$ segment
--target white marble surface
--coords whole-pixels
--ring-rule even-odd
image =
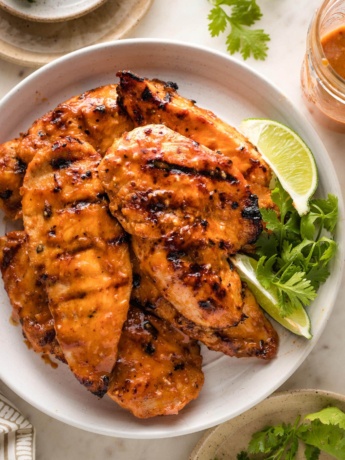
[[[314,126],[325,145],[340,177],[342,190],[345,190],[345,178],[344,174],[345,156],[344,148],[345,134],[337,133],[323,127],[314,120],[305,107],[301,97],[299,77],[300,69],[304,53],[307,28],[314,10],[319,4],[321,0],[300,0],[296,3],[289,0],[258,0],[262,8],[264,15],[260,25],[271,35],[270,50],[267,60],[263,62],[248,60],[248,64],[276,84],[295,104]],[[176,438],[153,440],[132,440],[106,437],[85,432],[66,425],[43,414],[18,397],[0,382],[0,390],[19,407],[25,416],[29,418],[37,430],[37,460],[115,459],[128,460],[136,459],[141,460],[174,460],[187,459],[193,447],[203,433],[198,433]],[[151,9],[147,15],[127,37],[145,37],[175,39],[207,46],[219,51],[226,51],[224,37],[210,38],[207,26],[207,15],[210,9],[210,3],[206,0],[155,0]],[[345,297],[345,281],[339,293],[333,313],[319,342],[304,363],[280,389],[316,388],[345,393],[345,367],[343,362],[345,311],[342,304]],[[32,70],[0,60],[0,96],[2,96],[16,84],[28,75]]]

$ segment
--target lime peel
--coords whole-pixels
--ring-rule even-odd
[[[276,321],[290,331],[297,335],[302,336],[308,339],[312,339],[310,318],[305,310],[302,306],[294,311],[292,315],[281,317],[279,310],[277,298],[263,287],[257,279],[255,273],[255,269],[257,262],[252,258],[243,254],[237,254],[231,258],[232,262],[237,269],[240,277],[242,281],[246,282],[261,307]]]
[[[278,178],[283,188],[288,192],[292,199],[295,207],[300,215],[306,214],[309,210],[309,200],[316,190],[318,183],[318,174],[315,160],[312,153],[309,148],[297,133],[281,123],[272,120],[260,118],[249,118],[242,121],[240,128],[244,135],[256,146],[263,157]]]

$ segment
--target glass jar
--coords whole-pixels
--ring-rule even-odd
[[[345,0],[325,0],[315,14],[309,28],[307,38],[307,49],[302,68],[301,77],[301,82],[303,93],[306,99],[309,109],[323,121],[326,121],[328,126],[340,128],[345,131],[345,79],[338,74],[332,67],[324,52],[322,44],[322,39],[338,29],[342,28],[345,34]],[[342,57],[345,59],[345,49]]]

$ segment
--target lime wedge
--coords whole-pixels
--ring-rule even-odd
[[[290,316],[282,317],[279,312],[278,302],[276,297],[266,290],[264,288],[256,278],[255,273],[257,262],[252,258],[242,254],[236,254],[231,260],[236,268],[242,281],[246,282],[250,290],[251,290],[260,306],[276,321],[290,331],[296,334],[304,337],[308,339],[312,339],[310,319],[306,311],[302,306],[294,311]]]
[[[304,142],[296,133],[286,126],[278,122],[266,119],[256,119],[252,118],[243,120],[239,128],[247,138],[256,146],[279,180],[282,186],[291,197],[295,207],[301,216],[309,211],[309,200],[316,190],[318,183],[318,174],[314,158],[309,148]]]

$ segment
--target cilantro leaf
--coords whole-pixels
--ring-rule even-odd
[[[272,209],[266,209],[264,208],[260,210],[262,217],[266,225],[267,229],[277,233],[278,232],[279,233],[283,230],[284,226],[284,225],[278,217],[277,212]]]
[[[328,194],[328,199],[316,199],[311,202],[311,213],[316,213],[317,209],[319,211],[319,215],[322,220],[324,226],[326,230],[333,234],[337,223],[338,217],[338,198],[332,194]]]
[[[255,254],[260,257],[261,256],[265,256],[270,257],[277,254],[278,248],[278,241],[277,237],[274,233],[262,232],[260,236],[255,245],[256,249]]]
[[[269,427],[268,427],[263,430],[253,434],[248,447],[248,454],[265,454],[265,459],[268,460],[290,459],[290,460],[294,459],[298,448],[298,439],[296,433],[296,429],[298,425],[300,417],[298,417],[293,425],[284,423]]]
[[[305,278],[305,272],[295,272],[284,281],[284,277],[282,277],[280,281],[274,282],[274,284],[278,291],[278,295],[281,299],[281,304],[285,306],[285,310],[287,314],[291,313],[292,311],[300,306],[304,307],[310,304],[312,300],[314,300],[316,296],[316,292],[310,281]]]
[[[337,245],[335,241],[325,237],[324,237],[315,243],[315,247],[319,249],[319,253],[318,260],[323,263],[328,263],[335,255],[337,249]]]
[[[233,54],[239,51],[245,61],[249,56],[253,55],[254,59],[259,60],[263,60],[266,58],[268,49],[266,42],[269,41],[269,36],[261,29],[252,30],[238,25],[233,22],[231,32],[228,36],[226,41],[228,53]]]
[[[276,181],[276,186],[273,190],[271,195],[272,199],[273,202],[278,206],[280,214],[282,221],[284,221],[289,212],[295,212],[295,208],[293,206],[293,201],[289,194],[284,190],[279,181]]]
[[[306,460],[318,460],[320,455],[320,449],[314,446],[308,445],[307,444],[304,452]]]
[[[309,304],[316,296],[316,292],[310,280],[307,279],[304,272],[297,271],[296,267],[290,264],[285,269],[281,276],[277,276],[273,267],[277,260],[277,255],[273,255],[268,259],[265,257],[261,257],[258,262],[256,270],[256,275],[258,280],[265,289],[275,294],[279,301],[280,313],[282,317],[290,315],[294,310],[300,306],[304,307]]]
[[[261,9],[257,4],[255,0],[243,0],[239,2],[232,1],[233,6],[232,13],[232,20],[247,26],[251,26],[257,21],[261,19],[262,15]],[[222,2],[225,3],[227,2]]]
[[[320,285],[326,281],[330,273],[329,269],[326,267],[316,263],[311,266],[310,270],[306,274],[308,281],[309,279],[312,286],[313,286],[316,291]]]
[[[208,28],[212,37],[215,37],[229,29],[226,40],[227,49],[230,54],[234,54],[239,51],[245,61],[248,58],[252,55],[254,59],[263,60],[267,57],[268,48],[267,43],[270,39],[269,35],[265,33],[262,29],[250,29],[262,16],[261,9],[255,0],[208,0],[214,5],[208,16],[209,23]]]
[[[306,443],[306,444],[311,445],[331,455],[340,460],[345,460],[345,430],[336,425],[323,424],[320,420],[316,419],[309,424],[304,424],[299,427],[298,432],[298,437]]]
[[[338,218],[338,199],[333,195],[329,194],[327,199],[316,199],[311,201],[310,206],[310,212],[301,218],[301,233],[302,237],[311,239],[315,238],[315,234],[321,234],[324,229],[333,235]]]
[[[208,17],[209,21],[208,27],[212,37],[218,36],[221,33],[225,31],[227,24],[227,16],[225,12],[222,8],[213,8],[210,12]]]
[[[296,266],[296,269],[301,269],[302,271],[306,271],[308,264],[308,260],[307,255],[303,253],[304,250],[314,244],[308,240],[301,241],[303,242],[294,246],[290,241],[284,239],[280,252],[280,261],[279,268],[286,268],[290,265]]]
[[[306,420],[310,420],[312,421],[318,419],[324,424],[333,425],[337,425],[341,428],[345,430],[345,413],[338,408],[333,406],[329,406],[316,413],[308,414],[305,418]]]
[[[256,242],[254,256],[258,261],[256,272],[257,280],[279,301],[279,312],[282,317],[290,315],[295,309],[308,306],[315,299],[318,288],[330,276],[329,265],[337,250],[337,245],[333,238],[333,234],[338,217],[338,199],[332,195],[328,195],[327,199],[313,199],[310,203],[310,212],[306,215],[301,217],[296,210],[290,197],[277,180],[274,189],[271,193],[272,200],[275,205],[275,209],[259,209],[266,227]]]
[[[237,455],[237,460],[250,460],[250,458],[247,453],[248,452],[242,451],[238,454]]]
[[[267,460],[295,460],[298,452],[299,442],[303,441],[305,445],[304,450],[305,460],[318,460],[321,452],[327,453],[339,460],[345,460],[345,413],[336,407],[330,406],[316,413],[307,415],[301,423],[301,416],[298,416],[293,424],[283,422],[273,426],[269,426],[253,434],[249,443],[247,451],[240,452],[237,456],[237,460],[248,460],[260,458]]]

